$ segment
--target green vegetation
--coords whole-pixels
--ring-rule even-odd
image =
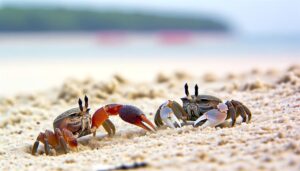
[[[9,8],[8,7],[0,9],[0,31],[4,32],[5,31],[89,31],[112,30],[144,31],[169,30],[183,30],[206,31],[227,31],[228,27],[223,22],[205,17],[199,17],[195,18],[189,17],[166,15],[159,15],[136,13],[129,13],[102,11],[80,10],[63,9],[55,8],[51,9],[37,8]]]

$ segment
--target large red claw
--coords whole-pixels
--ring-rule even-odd
[[[92,129],[94,132],[97,128],[103,124],[103,122],[109,118],[109,114],[107,113],[105,109],[107,107],[105,106],[99,109],[93,114],[92,119]]]
[[[127,122],[138,126],[148,131],[153,131],[150,129],[156,130],[154,125],[148,120],[142,111],[138,108],[134,106],[128,105],[123,105],[121,109],[120,107],[119,113],[119,117],[120,115],[121,119]],[[151,128],[144,124],[143,122],[147,123]]]

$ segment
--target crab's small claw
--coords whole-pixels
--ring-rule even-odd
[[[119,111],[119,115],[121,118],[123,120],[127,122],[138,126],[148,131],[153,131],[150,129],[156,130],[155,127],[150,120],[148,120],[142,111],[138,108],[134,106],[128,105],[123,105],[121,109]],[[151,128],[149,128],[145,123],[149,125]]]
[[[182,126],[180,122],[174,113],[172,109],[167,106],[166,107],[165,105],[161,107],[160,112],[160,116],[163,122],[169,127],[173,128],[182,127]]]
[[[210,110],[205,113],[194,122],[194,127],[202,126],[200,127],[203,128],[210,126],[210,127],[214,127],[220,124],[225,121],[225,120],[227,116],[227,112],[228,108],[225,107],[222,102],[222,104],[220,105],[218,105],[218,109],[214,109]]]

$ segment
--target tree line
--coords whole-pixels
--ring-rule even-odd
[[[162,15],[157,15],[148,13],[129,13],[114,11],[79,10],[71,9],[49,8],[26,8],[6,7],[0,9],[0,31],[4,32],[15,31],[90,31],[113,30],[138,31],[147,31],[170,30],[181,30],[204,31],[228,31],[228,26],[223,21],[206,17],[192,17],[184,16]]]

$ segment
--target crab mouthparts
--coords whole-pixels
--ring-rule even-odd
[[[192,117],[197,117],[194,111],[195,110],[191,110],[191,113]]]

